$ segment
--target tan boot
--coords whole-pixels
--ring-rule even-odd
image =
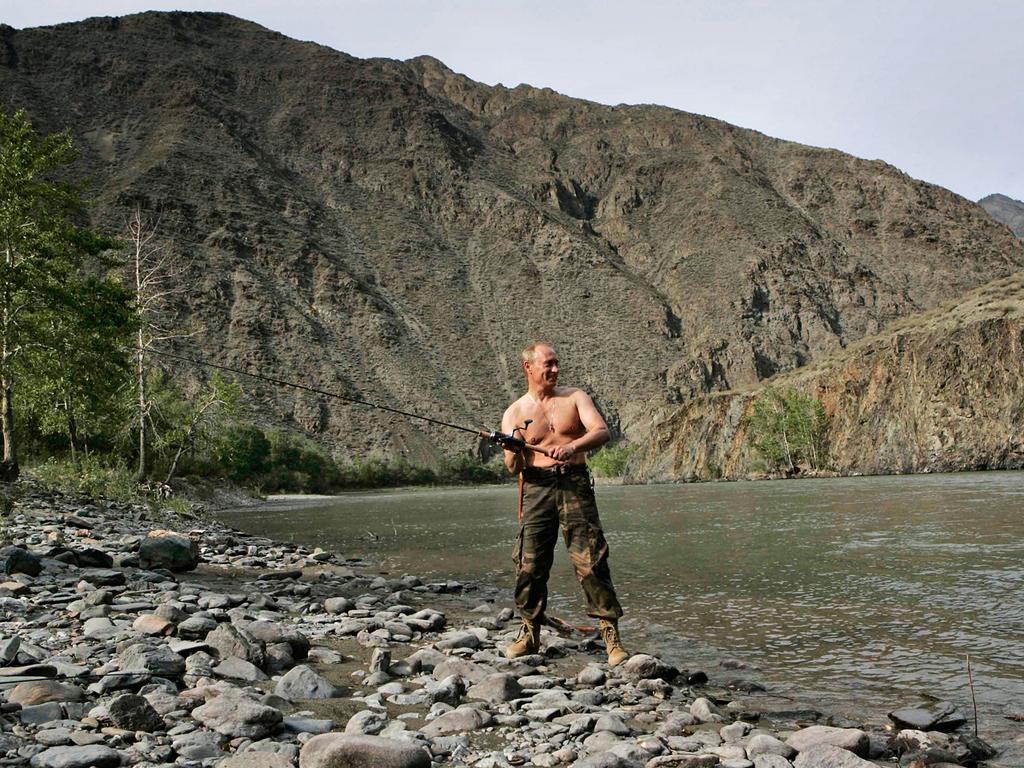
[[[622,663],[630,658],[629,652],[623,647],[618,630],[617,621],[613,620],[606,620],[602,619],[599,624],[602,637],[605,641],[608,658],[608,663],[610,667],[614,667]]]
[[[534,623],[524,619],[523,624],[518,637],[509,647],[505,652],[506,658],[512,659],[527,655],[538,653],[540,649],[540,627],[539,623]]]

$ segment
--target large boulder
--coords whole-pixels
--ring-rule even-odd
[[[299,758],[299,768],[431,768],[430,755],[421,747],[405,742],[375,736],[329,733],[313,737],[302,747]]]
[[[265,643],[242,630],[229,623],[222,623],[208,633],[205,638],[205,644],[216,650],[221,660],[234,656],[245,660],[264,670],[266,663],[266,654]]]
[[[199,547],[187,535],[164,530],[151,531],[140,545],[138,554],[140,567],[148,569],[157,568],[164,568],[173,572],[193,571],[199,563]]]
[[[298,666],[286,673],[277,684],[274,692],[279,696],[292,701],[315,699],[327,699],[336,698],[342,695],[343,691],[321,675],[308,666]]]
[[[274,732],[282,722],[284,716],[280,710],[260,703],[237,689],[228,688],[191,712],[193,718],[206,727],[230,738],[243,737],[253,739],[262,738]]]

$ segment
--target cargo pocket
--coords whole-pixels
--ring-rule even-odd
[[[521,525],[513,547],[513,561],[516,567],[517,572],[521,570],[524,544],[525,526]]]

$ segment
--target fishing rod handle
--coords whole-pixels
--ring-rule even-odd
[[[523,447],[527,450],[532,452],[539,453],[547,457],[550,457],[550,452],[546,449],[542,447],[526,443]]]

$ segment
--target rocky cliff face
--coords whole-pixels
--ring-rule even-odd
[[[115,230],[136,202],[158,215],[168,246],[188,265],[190,292],[175,308],[179,320],[201,330],[192,343],[216,361],[473,425],[493,425],[522,385],[515,351],[537,337],[559,343],[565,381],[589,388],[615,428],[636,441],[647,435],[652,404],[681,403],[708,392],[744,387],[822,358],[898,319],[1024,266],[1024,246],[976,205],[879,162],[777,140],[709,118],[653,106],[602,106],[533,87],[485,87],[451,71],[435,60],[361,60],[220,14],[149,13],[29,30],[0,29],[0,100],[7,109],[25,107],[41,131],[71,128],[82,155],[75,173],[92,181],[94,223]],[[344,453],[378,451],[416,461],[475,449],[471,439],[331,400],[249,384],[250,399],[268,421],[296,425]]]
[[[954,304],[897,321],[887,332],[860,340],[841,352],[800,370],[777,377],[767,384],[781,388],[794,387],[821,400],[831,421],[827,440],[835,472],[876,474],[1024,468],[1024,282],[1024,272],[984,285]],[[716,393],[695,399],[662,417],[631,468],[634,480],[740,479],[757,472],[759,458],[751,447],[745,419],[764,387],[738,392]]]
[[[1024,202],[1019,201],[1002,194],[993,194],[979,200],[979,204],[997,221],[1008,226],[1013,233],[1020,239],[1024,239]]]

